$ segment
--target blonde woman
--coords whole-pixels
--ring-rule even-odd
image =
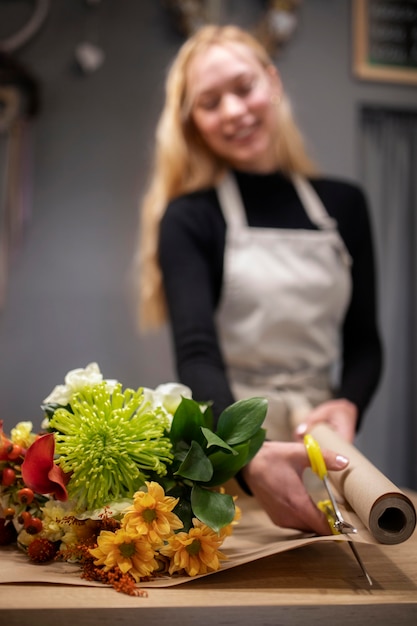
[[[140,319],[144,330],[170,320],[179,379],[192,388],[194,399],[213,401],[215,415],[236,399],[260,395],[268,398],[267,442],[242,472],[245,482],[276,524],[324,533],[330,532],[325,518],[312,503],[301,480],[308,461],[303,445],[296,441],[314,422],[326,421],[351,442],[378,382],[381,369],[381,348],[376,321],[374,261],[369,219],[364,196],[354,184],[320,177],[307,154],[277,70],[262,46],[249,34],[234,26],[204,26],[181,47],[170,69],[166,84],[166,100],[157,130],[153,175],[142,205],[140,246]],[[328,450],[325,458],[330,469],[342,469],[349,461]]]

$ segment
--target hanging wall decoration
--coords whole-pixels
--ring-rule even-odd
[[[269,0],[264,3],[265,7],[262,11],[259,19],[252,29],[254,33],[272,55],[279,53],[295,32],[298,20],[298,10],[302,0]],[[164,4],[173,17],[176,27],[183,36],[188,37],[203,25],[210,23],[222,23],[224,15],[224,3],[220,0],[165,0]]]
[[[352,6],[353,44],[353,70],[356,77],[362,80],[413,85],[417,85],[417,0],[403,0],[399,2],[392,0],[353,0]]]
[[[44,23],[49,12],[50,4],[50,0],[29,0],[29,4],[31,5],[31,12],[27,21],[13,33],[0,40],[0,50],[9,53],[15,52],[23,46],[36,35]]]
[[[84,5],[85,9],[83,18],[84,34],[83,39],[76,45],[75,52],[75,56],[76,66],[83,75],[88,75],[97,71],[103,65],[105,58],[105,52],[100,43],[100,28],[99,13],[97,9],[101,3],[101,0],[84,0]]]
[[[32,154],[32,119],[39,111],[39,85],[28,69],[15,59],[13,55],[30,41],[39,31],[43,25],[49,12],[50,0],[30,0],[31,10],[28,19],[15,31],[0,39],[0,194],[0,312],[4,307],[6,296],[10,263],[21,242],[24,226],[29,217],[31,208]]]

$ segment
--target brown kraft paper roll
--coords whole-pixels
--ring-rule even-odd
[[[413,504],[410,499],[387,478],[353,445],[349,443],[325,424],[319,424],[312,429],[311,434],[317,441],[322,449],[329,449],[348,457],[350,462],[346,469],[338,472],[329,472],[329,477],[339,494],[343,496],[376,540],[385,544],[396,544],[406,541],[412,534],[416,526],[416,512]]]

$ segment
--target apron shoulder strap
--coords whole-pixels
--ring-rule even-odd
[[[236,181],[234,177],[229,171],[225,175],[217,186],[216,189],[220,205],[223,215],[227,225],[241,228],[247,225],[246,212],[242,201],[240,192]]]
[[[320,229],[327,230],[337,230],[337,225],[334,219],[330,217],[325,207],[317,193],[310,183],[303,177],[297,174],[293,174],[291,177],[292,181],[309,217]]]
[[[334,232],[344,261],[347,266],[352,265],[352,259],[339,232],[337,223],[328,213],[323,203],[314,188],[306,179],[299,175],[294,174],[291,178],[298,194],[310,219],[322,230]]]
[[[303,205],[309,217],[321,230],[334,232],[339,241],[340,247],[347,264],[351,264],[351,258],[341,237],[338,230],[337,223],[328,213],[323,203],[312,185],[303,177],[297,174],[292,174],[291,179]],[[226,174],[217,186],[216,189],[221,209],[226,223],[228,227],[240,228],[247,227],[247,222],[245,209],[242,201],[241,196],[236,180],[231,172],[226,172]]]

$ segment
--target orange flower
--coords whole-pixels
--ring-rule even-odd
[[[171,535],[173,531],[183,528],[183,524],[178,516],[171,512],[178,502],[178,498],[166,496],[164,490],[160,484],[146,481],[148,492],[137,491],[134,496],[133,505],[128,508],[123,518],[122,527],[131,532],[133,531],[139,534],[145,535],[151,543],[155,546],[161,545],[165,539]]]
[[[95,559],[94,564],[97,566],[104,566],[104,570],[108,571],[116,567],[120,569],[123,574],[129,573],[138,583],[141,578],[149,576],[152,572],[158,568],[158,564],[155,558],[155,553],[145,536],[129,532],[124,529],[120,529],[115,532],[107,531],[102,531],[98,537],[98,547],[88,550]]]
[[[167,556],[172,560],[169,569],[169,575],[183,570],[190,576],[195,576],[199,574],[205,574],[211,571],[217,571],[220,567],[220,561],[228,558],[218,550],[223,540],[220,535],[198,520],[193,519],[194,526],[188,533],[182,532],[175,534],[168,538],[166,545],[159,550],[160,554]]]

